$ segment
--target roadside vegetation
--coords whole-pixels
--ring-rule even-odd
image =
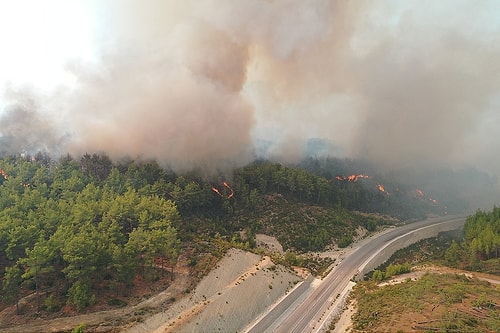
[[[474,332],[500,332],[500,284],[495,284],[472,277],[466,272],[477,272],[491,276],[497,276],[496,281],[500,280],[500,259],[497,254],[500,249],[500,209],[494,207],[491,212],[480,211],[468,217],[462,235],[455,232],[441,234],[436,238],[423,240],[397,252],[383,265],[372,272],[367,281],[361,282],[355,287],[352,298],[356,299],[357,311],[353,318],[354,332],[376,332],[380,331],[393,332],[401,331]],[[440,267],[440,273],[426,273],[418,279],[406,278],[402,283],[379,286],[379,282],[400,274],[409,272],[412,266],[423,267],[432,265]]]
[[[357,301],[358,309],[353,318],[353,324],[354,332],[403,332],[414,331],[461,332],[498,332],[500,328],[500,288],[487,282],[469,278],[460,274],[436,274],[428,273],[416,280],[409,279],[401,283],[380,287],[373,281],[365,282],[356,286],[354,296]]]

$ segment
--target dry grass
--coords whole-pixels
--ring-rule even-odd
[[[461,274],[441,273],[427,273],[417,280],[408,279],[399,284],[388,285],[381,287],[372,282],[363,282],[356,286],[354,293],[359,308],[353,318],[353,332],[408,332],[415,331],[480,332],[489,332],[500,331],[500,286]]]

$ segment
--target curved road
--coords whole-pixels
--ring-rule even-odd
[[[285,333],[300,332],[320,332],[329,321],[331,313],[341,306],[341,296],[348,292],[352,278],[359,278],[385,261],[399,248],[405,247],[421,239],[437,235],[440,231],[444,231],[457,229],[465,223],[465,216],[447,216],[406,224],[382,234],[376,235],[362,241],[320,282],[308,279],[300,286],[292,292],[248,329],[248,333],[267,332],[281,332]]]

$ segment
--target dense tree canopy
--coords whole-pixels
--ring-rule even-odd
[[[418,217],[436,207],[399,192],[392,195],[379,191],[376,180],[366,179],[355,182],[339,180],[336,176],[347,175],[347,168],[337,160],[317,161],[309,160],[305,165],[293,167],[265,161],[259,161],[217,177],[203,178],[194,173],[177,175],[153,161],[135,162],[131,160],[111,161],[106,155],[86,154],[77,159],[67,155],[55,160],[43,153],[32,156],[9,156],[0,158],[0,271],[2,275],[2,299],[13,303],[27,290],[52,290],[58,298],[77,309],[91,305],[104,288],[118,293],[133,284],[135,278],[153,279],[158,268],[173,267],[181,250],[181,243],[213,237],[225,237],[231,241],[238,238],[243,229],[246,233],[245,245],[255,245],[255,232],[264,232],[278,237],[286,249],[301,251],[320,250],[333,242],[345,247],[352,242],[357,226],[374,231],[383,220],[352,213],[348,210],[389,213],[402,218]],[[479,247],[488,255],[495,255],[494,248],[483,240]],[[199,249],[205,241],[193,246]],[[51,307],[46,302],[38,307]]]
[[[147,188],[155,186],[151,179],[141,178],[145,186],[135,188],[128,169],[123,173],[112,167],[108,157],[95,155],[84,155],[80,163],[67,156],[57,162],[47,163],[46,159],[15,157],[0,159],[0,169],[4,170],[3,182],[0,188],[0,261],[5,272],[2,284],[5,296],[11,301],[19,296],[19,287],[32,288],[38,291],[54,285],[63,286],[59,292],[63,297],[67,297],[67,303],[80,309],[93,303],[96,293],[110,280],[109,287],[119,291],[124,285],[130,285],[136,274],[148,274],[148,269],[155,265],[154,258],[164,258],[172,265],[177,259],[180,244],[175,226],[179,223],[180,217],[175,203]]]
[[[468,248],[470,248],[471,253],[485,259],[494,258],[499,258],[500,254],[500,208],[494,207],[491,212],[478,211],[473,215],[468,218],[464,227],[464,242]]]
[[[450,245],[446,250],[444,257],[447,264],[453,267],[457,267],[471,270],[486,271],[495,274],[500,274],[500,208],[494,207],[491,212],[487,212],[479,210],[473,215],[468,217],[464,226],[463,238],[461,242],[452,241]]]

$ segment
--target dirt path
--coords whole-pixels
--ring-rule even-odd
[[[441,266],[427,265],[423,265],[421,266],[417,266],[412,268],[412,272],[403,274],[396,276],[388,281],[380,283],[379,286],[382,286],[400,283],[408,279],[412,279],[414,280],[418,279],[427,273],[442,274],[457,274],[466,276],[469,278],[474,278],[494,284],[500,284],[500,277],[493,275],[484,273],[468,271]]]

